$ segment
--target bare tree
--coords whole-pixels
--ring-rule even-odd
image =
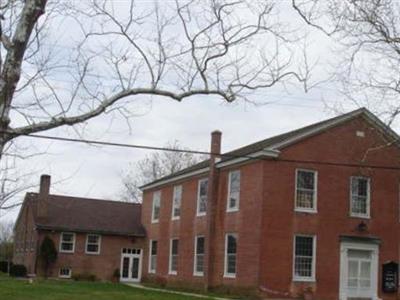
[[[213,96],[229,102],[239,99],[254,101],[251,96],[254,90],[267,89],[279,84],[299,84],[306,89],[310,70],[309,65],[298,44],[299,38],[294,30],[280,20],[275,1],[215,0],[195,0],[168,2],[103,1],[99,0],[86,1],[4,0],[0,5],[0,164],[10,142],[18,137],[64,126],[80,125],[83,130],[87,121],[102,114],[120,115],[128,120],[136,114],[139,101],[146,97],[158,97],[180,102],[194,96]]]
[[[175,173],[183,169],[191,166],[207,158],[205,155],[194,154],[189,152],[173,151],[159,151],[148,155],[141,160],[130,164],[128,169],[124,171],[121,177],[123,187],[120,196],[125,201],[130,202],[141,203],[142,199],[142,193],[140,189],[140,186],[158,179],[165,176]],[[181,147],[178,141],[174,141],[167,144],[165,147],[172,150],[184,150],[186,149]]]
[[[306,23],[329,36],[336,42],[338,54],[340,53],[334,72],[339,84],[342,94],[359,106],[366,106],[381,114],[390,125],[400,112],[400,102],[398,101],[400,94],[400,2],[395,0],[328,0],[324,1],[312,0],[292,0],[292,5]]]

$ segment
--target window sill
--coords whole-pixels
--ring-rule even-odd
[[[313,210],[310,209],[296,208],[295,208],[295,212],[300,213],[305,213],[316,214],[319,212],[315,209],[311,209]]]
[[[196,217],[199,217],[206,216],[206,213],[198,213],[197,212]]]
[[[171,220],[174,221],[180,220],[180,217],[172,217]]]
[[[168,274],[169,275],[176,276],[177,274],[177,272],[170,271]]]
[[[193,276],[198,277],[203,277],[204,275],[204,273],[193,273]]]
[[[154,224],[158,224],[159,222],[159,220],[152,220],[151,223]]]
[[[59,253],[66,254],[74,254],[74,251],[66,251],[60,250]]]
[[[100,255],[100,252],[85,252],[86,255]]]
[[[316,282],[316,279],[314,277],[310,278],[306,278],[296,277],[291,280],[294,282]]]
[[[350,217],[353,218],[365,219],[369,219],[371,218],[370,215],[362,215],[354,214],[350,214]]]
[[[239,212],[239,208],[234,208],[236,209],[231,208],[233,209],[227,209],[226,212],[229,213]]]
[[[236,278],[236,274],[224,274],[224,276],[222,277],[229,279],[235,279]]]
[[[156,271],[154,270],[149,270],[148,273],[151,274],[156,274]]]

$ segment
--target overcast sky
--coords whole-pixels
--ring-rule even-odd
[[[336,112],[331,108],[340,106],[343,113],[356,108],[353,104],[345,101],[335,90],[335,85],[328,81],[307,93],[298,88],[289,91],[279,88],[268,91],[258,92],[257,97],[268,104],[262,105],[255,105],[243,102],[228,104],[213,96],[191,98],[179,103],[168,99],[156,98],[136,99],[138,116],[132,119],[130,131],[124,119],[103,116],[89,122],[83,137],[89,139],[160,147],[171,141],[178,140],[182,146],[192,149],[208,151],[210,142],[210,132],[217,129],[222,131],[222,148],[223,152],[278,134],[334,116]],[[39,182],[40,174],[50,174],[54,183],[51,188],[51,193],[97,198],[118,200],[121,187],[121,173],[129,167],[128,163],[138,161],[150,152],[145,150],[110,147],[103,147],[64,142],[37,140],[21,136],[18,143],[42,154],[20,163],[19,168],[25,171],[33,170],[37,172],[33,181]],[[327,72],[324,65],[334,58],[329,42],[319,33],[311,32],[309,39],[311,45],[309,49],[311,55],[319,60],[319,65],[314,76],[324,78]],[[45,132],[50,135],[77,137],[75,132],[69,128]],[[18,208],[0,215],[1,219],[14,219],[18,212]],[[124,1],[116,2],[123,6]],[[32,188],[33,192],[38,188]]]

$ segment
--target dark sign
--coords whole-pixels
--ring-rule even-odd
[[[397,292],[398,286],[398,265],[396,262],[390,261],[391,262],[384,263],[382,267],[382,291],[386,293],[390,293]]]

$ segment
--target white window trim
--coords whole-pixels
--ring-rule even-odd
[[[61,253],[74,253],[75,251],[76,235],[75,233],[71,232],[61,232],[60,234],[59,251]],[[73,242],[72,250],[62,250],[63,236],[65,234],[72,234],[73,236],[73,237],[72,244]]]
[[[224,273],[223,277],[226,278],[236,278],[237,270],[237,264],[238,258],[237,260],[238,240],[238,235],[235,233],[226,233],[225,236],[225,240],[224,259]],[[236,239],[236,268],[235,266],[236,273],[228,273],[227,270],[227,263],[228,257],[227,253],[228,247],[228,236],[234,236]]]
[[[295,210],[296,212],[317,213],[317,206],[318,200],[317,202],[318,188],[318,171],[309,169],[297,168],[295,171],[295,177],[294,202]],[[311,208],[297,207],[297,193],[298,173],[299,171],[310,172],[314,174],[314,208]]]
[[[179,188],[181,189],[180,208],[179,206],[180,212],[181,215],[182,200],[183,196],[183,186],[181,185],[175,185],[173,189],[172,206],[171,219],[174,220],[179,220],[180,218],[180,214],[179,216],[175,216],[174,214],[176,206],[175,208],[175,190]]]
[[[171,275],[177,275],[177,270],[172,270],[172,251],[173,241],[177,240],[178,242],[178,260],[179,258],[179,239],[177,238],[171,238],[170,241],[169,258],[169,263],[168,274]]]
[[[233,170],[229,172],[228,177],[228,184],[227,203],[227,212],[235,212],[239,211],[240,204],[240,200],[241,182],[241,174],[240,170]],[[232,208],[230,207],[230,203],[231,185],[231,177],[233,173],[239,173],[239,195],[237,201],[236,206]]]
[[[72,268],[68,267],[61,267],[60,266],[59,271],[58,277],[61,278],[68,279],[72,278]],[[69,269],[69,275],[61,275],[61,269]]]
[[[200,277],[204,276],[204,272],[198,272],[196,271],[197,261],[197,243],[198,238],[202,238],[205,239],[204,235],[197,235],[195,236],[194,245],[194,251],[193,268],[193,276],[197,276]],[[203,270],[204,268],[204,258],[203,260]],[[203,255],[205,256],[205,252]]]
[[[148,260],[149,258],[148,265],[148,273],[153,274],[157,273],[156,272],[156,267],[155,269],[151,269],[152,265],[151,266],[152,254],[152,245],[153,241],[157,241],[152,239],[149,242],[149,255]],[[158,248],[157,250],[157,257],[158,255]],[[158,242],[157,245],[158,247]]]
[[[151,221],[153,223],[157,223],[159,222],[161,206],[161,191],[155,191],[153,194],[152,204]],[[154,218],[155,199],[155,195],[158,195],[159,201],[159,214],[157,219]]]
[[[101,244],[102,236],[98,234],[88,234],[86,235],[85,250],[85,254],[92,255],[99,255],[101,251]],[[88,242],[89,236],[97,236],[98,238],[98,250],[97,252],[93,252],[87,251]]]
[[[370,198],[371,184],[371,180],[369,177],[359,176],[351,176],[350,179],[350,189],[349,193],[350,195],[349,200],[350,216],[353,217],[359,218],[370,219],[370,208],[371,202]],[[368,184],[367,189],[367,212],[366,214],[354,213],[352,211],[352,179],[354,178],[358,178],[367,179]]]
[[[316,235],[299,234],[295,234],[293,238],[293,245],[292,266],[292,271],[293,281],[298,282],[315,282],[316,280],[316,255],[317,257],[316,246],[317,242]],[[295,261],[296,253],[295,255],[296,245],[296,237],[312,237],[313,239],[313,251],[312,264],[311,273],[312,271],[311,277],[297,276],[295,273]]]
[[[204,212],[199,212],[200,206],[200,193],[201,183],[209,180],[207,179],[209,178],[203,178],[199,180],[198,179],[198,184],[197,199],[196,216],[204,216],[206,215],[206,211]],[[207,187],[207,192],[208,190],[208,185]],[[207,201],[208,203],[208,198]]]

